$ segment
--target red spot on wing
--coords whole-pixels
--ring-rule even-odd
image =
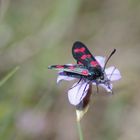
[[[83,70],[82,73],[82,74],[87,76],[88,75],[88,71],[87,70]]]
[[[91,61],[90,64],[95,67],[99,65],[100,64],[96,61]]]
[[[74,66],[69,66],[68,68],[72,70],[74,69]]]
[[[92,56],[90,54],[86,55],[86,54],[82,56],[81,59],[83,60],[87,58],[90,58]]]
[[[82,54],[85,50],[85,48],[83,46],[82,48],[78,48],[73,51],[76,53],[82,52]]]
[[[56,68],[63,68],[65,67],[61,65],[57,65]]]
[[[92,56],[89,54],[87,54],[87,58],[90,58]]]
[[[84,55],[80,58],[83,60],[87,58],[87,57],[88,56]]]
[[[78,62],[78,64],[83,64],[80,62]]]

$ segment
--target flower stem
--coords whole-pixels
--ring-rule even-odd
[[[82,129],[81,126],[80,121],[77,121],[77,126],[79,138],[79,140],[84,140],[83,137]]]

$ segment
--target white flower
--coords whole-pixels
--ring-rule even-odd
[[[88,81],[90,80],[84,79],[81,80],[73,85],[71,89],[69,89],[68,94],[68,98],[71,104],[76,106],[81,103],[86,96],[88,92],[89,87],[90,86],[88,85],[92,83]],[[104,76],[104,80],[102,81],[96,82],[98,81],[92,81],[93,86],[94,85],[97,85],[102,87],[106,89],[108,93],[109,92],[113,92],[112,91],[113,86],[111,82],[114,81],[121,79],[121,75],[118,69],[113,66],[110,67],[105,69]],[[69,81],[77,79],[78,78],[75,78],[65,75],[65,72],[61,71],[61,73],[60,71],[57,79],[57,83],[58,83],[63,80]],[[101,66],[103,68],[105,64],[105,58],[100,56],[96,56],[95,58]]]

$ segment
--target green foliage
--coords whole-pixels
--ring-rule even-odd
[[[16,73],[19,68],[19,66],[16,67],[11,71],[1,80],[0,81],[0,87],[4,85],[7,81],[8,80]]]

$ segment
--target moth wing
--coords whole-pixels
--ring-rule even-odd
[[[52,65],[47,68],[52,69],[60,71],[68,72],[77,74],[85,76],[87,76],[91,75],[89,71],[85,66],[81,65],[77,65],[79,64],[75,65]]]
[[[72,48],[72,52],[73,56],[76,60],[78,64],[82,64],[88,68],[89,67],[96,67],[101,69],[101,67],[97,60],[95,58],[90,52],[86,46],[81,42],[78,41],[74,43]]]

